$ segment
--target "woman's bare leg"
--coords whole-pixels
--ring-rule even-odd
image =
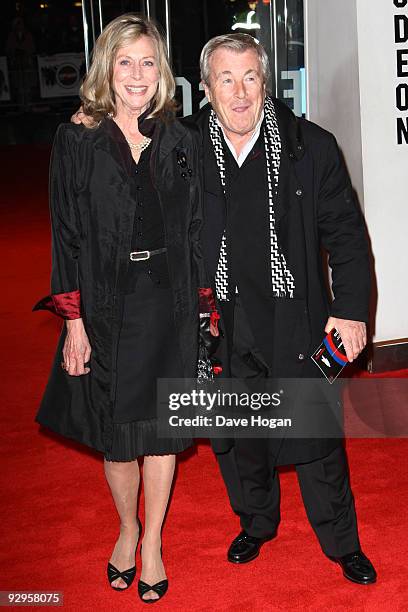
[[[145,505],[145,527],[142,548],[142,568],[141,579],[148,584],[152,585],[166,578],[166,574],[161,557],[161,530],[168,503],[175,467],[175,455],[167,455],[163,456],[146,456],[144,460],[143,474]],[[144,599],[157,599],[158,595],[153,591],[149,591],[144,595]]]
[[[137,521],[137,499],[140,480],[140,474],[137,460],[129,462],[111,462],[105,460],[104,465],[106,478],[110,488],[112,495],[120,520],[120,534],[113,551],[110,561],[120,572],[135,566],[135,551],[139,535],[139,527]],[[120,577],[116,581],[112,582],[112,586],[122,588],[126,588],[126,584]]]

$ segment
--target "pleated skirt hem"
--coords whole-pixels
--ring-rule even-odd
[[[176,437],[172,438],[157,438],[157,418],[152,419],[135,421],[127,423],[113,423],[113,443],[110,451],[104,454],[107,461],[123,462],[132,461],[141,456],[177,454],[185,450],[193,445],[193,439]]]

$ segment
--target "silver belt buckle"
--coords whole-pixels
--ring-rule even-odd
[[[141,261],[146,260],[150,258],[150,251],[146,250],[146,251],[131,252],[130,255],[130,260],[133,261]]]

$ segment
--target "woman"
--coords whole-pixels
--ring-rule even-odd
[[[156,438],[156,378],[196,377],[199,312],[213,311],[213,298],[210,289],[196,290],[206,281],[197,238],[200,226],[199,138],[174,119],[174,80],[168,64],[164,42],[151,21],[131,13],[113,20],[100,35],[95,47],[92,64],[81,89],[83,111],[92,118],[93,128],[63,123],[55,136],[50,175],[50,192],[53,246],[52,295],[42,300],[35,308],[52,310],[66,320],[52,372],[37,418],[39,423],[105,453],[105,473],[120,519],[120,533],[108,565],[108,580],[117,591],[130,587],[135,575],[135,553],[140,534],[136,508],[140,477],[137,457],[144,456],[145,525],[141,552],[142,566],[139,594],[143,601],[154,602],[164,595],[168,585],[161,557],[161,531],[173,477],[176,454],[191,445],[191,440]]]

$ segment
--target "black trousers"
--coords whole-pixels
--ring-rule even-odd
[[[216,455],[233,510],[240,518],[242,528],[252,536],[262,538],[275,535],[280,519],[280,492],[279,477],[276,466],[282,439],[236,439],[233,447],[227,453]],[[322,550],[326,555],[338,557],[355,551],[360,548],[353,495],[350,486],[347,459],[343,446],[339,446],[326,457],[307,463],[295,465],[303,500],[308,518],[319,540]],[[269,369],[257,348],[244,311],[238,297],[234,311],[234,324],[233,347],[231,359],[231,372],[233,377],[251,379],[267,377]]]

